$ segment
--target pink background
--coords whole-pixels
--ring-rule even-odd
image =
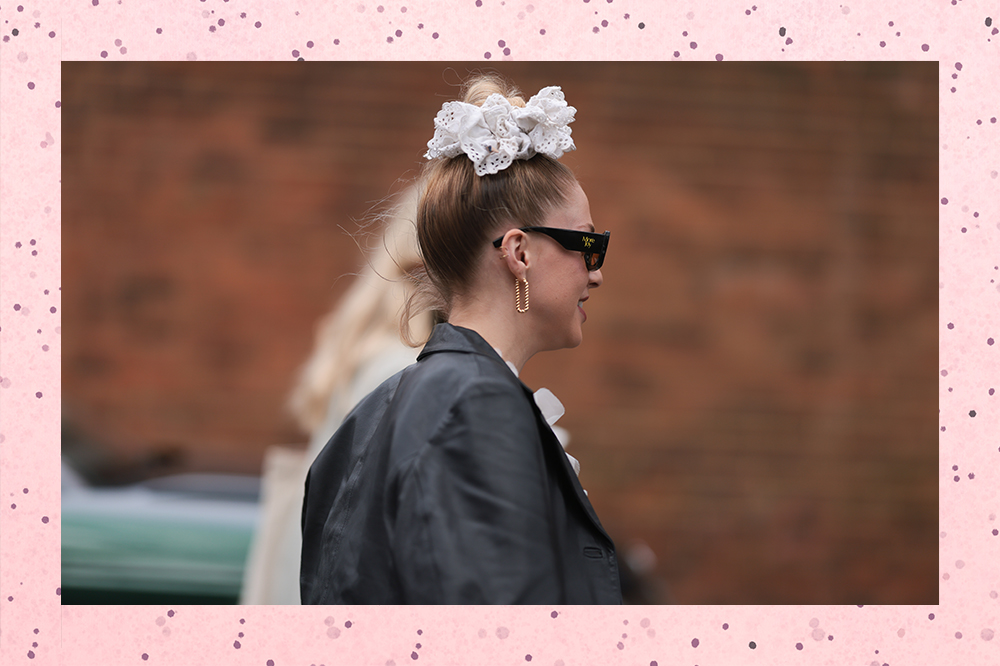
[[[993,245],[1000,234],[1000,125],[999,5],[960,0],[818,3],[756,1],[711,3],[622,0],[409,2],[281,3],[215,0],[30,2],[0,3],[0,375],[0,662],[6,664],[354,664],[459,663],[606,664],[984,664],[1000,662],[1000,543],[998,513],[1000,478],[1000,397],[990,391],[1000,387],[1000,254]],[[307,59],[463,59],[482,62],[487,51],[493,59],[636,59],[725,60],[937,60],[940,64],[940,606],[515,608],[61,607],[59,603],[60,235],[60,60],[295,60],[294,50]]]

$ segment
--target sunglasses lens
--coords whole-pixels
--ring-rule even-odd
[[[589,270],[593,271],[598,269],[601,264],[602,255],[598,253],[584,253],[584,259],[587,266]]]

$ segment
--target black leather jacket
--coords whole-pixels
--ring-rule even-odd
[[[358,404],[316,459],[307,476],[302,518],[303,544],[300,580],[303,604],[621,604],[620,584],[614,545],[602,527],[554,433],[541,416],[530,392],[482,337],[470,330],[440,323],[415,364],[394,375]]]

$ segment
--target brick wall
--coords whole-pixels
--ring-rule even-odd
[[[660,600],[682,603],[936,603],[937,593],[937,70],[932,63],[498,63],[528,93],[558,83],[578,111],[573,130],[579,150],[564,157],[588,191],[596,227],[614,231],[603,286],[592,295],[582,347],[538,356],[524,370],[528,385],[549,387],[568,405],[565,420],[593,504],[623,550],[641,540],[656,553]],[[463,63],[64,63],[63,95],[63,394],[67,441],[88,440],[118,478],[182,469],[257,472],[266,446],[305,441],[282,409],[297,368],[310,351],[315,322],[348,286],[362,256],[349,234],[371,206],[416,173],[435,113],[471,67]]]

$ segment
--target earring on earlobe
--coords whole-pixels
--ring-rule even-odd
[[[518,312],[523,313],[527,312],[529,308],[529,287],[527,279],[525,277],[523,280],[525,284],[524,295],[524,306],[522,310],[520,300],[520,280],[515,277],[515,305]]]

